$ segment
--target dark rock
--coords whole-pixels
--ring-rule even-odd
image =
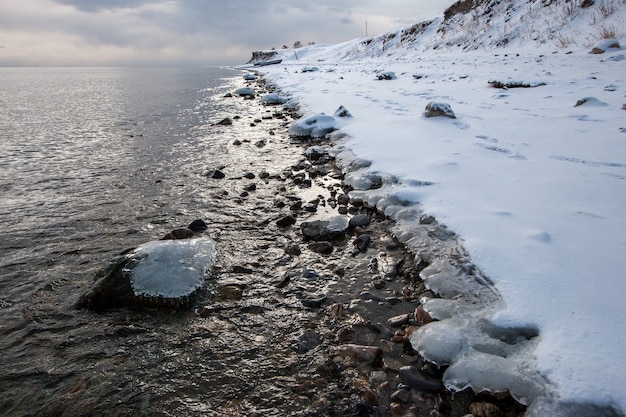
[[[351,118],[353,117],[349,111],[342,105],[335,111],[334,116],[334,117],[345,118]]]
[[[253,173],[247,173],[243,175],[243,177],[249,179],[253,179],[255,178],[255,174]]]
[[[445,117],[455,119],[456,117],[449,104],[445,103],[430,102],[427,105],[423,114],[423,116],[428,118],[433,117]]]
[[[220,287],[218,291],[219,298],[223,300],[233,301],[242,299],[243,291],[241,287],[237,285],[225,285],[227,286]]]
[[[469,405],[469,409],[471,413],[475,417],[500,417],[503,415],[502,412],[498,406],[492,403],[482,402],[476,402]]]
[[[257,187],[256,184],[252,183],[244,187],[244,190],[249,192],[254,191],[258,188]]]
[[[369,246],[371,239],[369,234],[361,234],[354,240],[353,245],[361,252],[366,252]]]
[[[236,146],[238,146],[242,145],[242,142],[239,140],[237,139],[233,141],[232,144]]]
[[[224,126],[228,126],[233,124],[233,123],[232,119],[228,118],[225,118],[223,119],[217,123],[215,124],[217,125]]]
[[[276,222],[277,226],[282,227],[287,227],[295,224],[296,223],[296,219],[295,217],[291,215],[287,215]]]
[[[303,222],[301,225],[301,229],[302,233],[306,238],[317,241],[330,240],[344,236],[345,233],[348,227],[348,218],[344,216],[336,216],[328,220],[318,220],[307,222]]]
[[[392,327],[401,327],[409,322],[410,318],[410,314],[402,314],[404,315],[395,316],[389,319],[388,320],[388,324]]]
[[[415,309],[415,319],[420,325],[424,325],[429,323],[433,321],[433,318],[424,309],[422,304]]]
[[[427,391],[438,391],[441,387],[441,382],[433,378],[422,373],[419,369],[412,366],[406,366],[401,368],[400,369],[400,377],[403,383],[409,386],[414,389],[418,390]]]
[[[318,241],[320,242],[315,242],[308,245],[308,248],[314,252],[327,255],[332,253],[334,248],[333,247],[333,246],[330,242],[326,241]]]
[[[253,270],[249,268],[237,265],[236,265],[232,267],[232,271],[233,273],[244,274],[252,274],[253,272]]]
[[[290,206],[290,210],[294,211],[298,211],[302,209],[302,201],[297,201]]]
[[[187,228],[192,231],[196,233],[205,231],[208,229],[208,225],[201,219],[196,219],[198,220],[194,220],[192,223],[191,222]]]
[[[285,252],[290,255],[293,256],[297,256],[301,255],[301,251],[300,247],[296,244],[292,244],[285,247]]]
[[[409,390],[407,389],[401,388],[392,393],[391,396],[391,400],[394,401],[405,403],[409,402],[411,398],[411,394]]]
[[[344,206],[349,204],[350,200],[349,196],[345,194],[339,194],[341,195],[337,196],[337,203],[340,205],[344,205]]]
[[[226,175],[221,171],[219,170],[211,170],[205,175],[208,177],[214,179],[221,179],[225,178]]]
[[[383,351],[380,347],[372,346],[367,346],[349,344],[345,345],[342,345],[335,348],[335,354],[337,355],[350,357],[357,362],[359,362],[375,366],[378,366],[382,364],[382,359]]]
[[[318,346],[323,342],[321,336],[314,331],[310,329],[306,329],[302,335],[298,339],[298,351],[300,354],[305,353]]]
[[[305,297],[301,299],[301,303],[306,307],[311,308],[320,308],[322,305],[326,300],[326,295],[319,295],[317,296],[311,296]]]
[[[370,221],[368,216],[365,214],[359,214],[349,219],[349,225],[350,227],[354,227],[358,226],[363,227],[369,225]]]
[[[191,230],[186,228],[182,228],[180,229],[176,229],[168,233],[161,238],[161,240],[168,240],[185,239],[190,238],[194,236],[194,232]]]

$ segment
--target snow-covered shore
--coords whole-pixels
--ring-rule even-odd
[[[399,179],[365,195],[374,202],[389,196],[418,204],[420,209],[456,233],[476,266],[493,284],[505,303],[473,312],[459,329],[472,334],[471,327],[481,319],[502,328],[536,329],[539,336],[522,351],[500,353],[531,375],[537,370],[561,403],[593,403],[626,411],[626,357],[623,347],[626,343],[624,296],[626,263],[626,116],[626,61],[623,50],[611,49],[601,55],[588,54],[588,48],[523,47],[466,52],[452,51],[398,51],[376,57],[346,57],[346,51],[360,47],[361,39],[340,45],[314,46],[296,51],[281,51],[282,64],[262,68],[262,74],[285,94],[299,103],[304,114],[323,112],[330,114],[342,104],[355,116],[341,128],[350,137],[344,145],[360,158],[373,162],[364,175],[374,172],[394,176]],[[457,119],[422,117],[423,110],[430,101],[449,103]],[[534,88],[495,88],[489,81],[528,83]],[[475,344],[456,353],[462,357],[476,353]],[[396,79],[378,80],[381,71],[393,71]]]

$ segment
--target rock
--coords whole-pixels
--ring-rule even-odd
[[[349,196],[345,194],[340,194],[342,195],[337,196],[337,202],[340,206],[341,205],[345,206],[349,204],[350,200]]]
[[[255,94],[255,90],[253,88],[249,87],[242,87],[237,89],[236,89],[234,93],[240,96],[252,96]]]
[[[424,310],[423,305],[419,305],[415,310],[415,319],[420,325],[424,325],[429,323],[433,321],[433,318]]]
[[[331,132],[337,128],[337,120],[333,117],[320,113],[310,116],[306,116],[299,119],[292,124],[288,131],[290,136],[297,137],[305,137],[320,138]]]
[[[282,228],[290,226],[295,224],[296,223],[296,219],[293,215],[288,215],[276,221],[277,226]]]
[[[329,242],[327,241],[319,241],[309,244],[308,247],[309,249],[314,252],[327,255],[332,253],[334,248],[333,249],[333,245]]]
[[[235,146],[239,146],[243,144],[242,143],[240,140],[236,139],[231,143]]]
[[[302,209],[302,201],[297,201],[291,205],[290,208],[291,211],[298,211]]]
[[[225,178],[225,174],[222,171],[218,170],[212,170],[208,172],[207,172],[206,176],[213,179],[221,179]]]
[[[232,267],[232,271],[233,273],[242,274],[252,274],[253,272],[254,271],[250,268],[245,267],[238,265],[236,265]]]
[[[232,301],[239,300],[242,298],[243,291],[241,287],[237,285],[227,285],[219,288],[219,297],[223,300],[228,300]]]
[[[430,102],[427,105],[423,114],[423,116],[428,118],[435,117],[445,117],[455,119],[456,117],[449,104],[445,103]]]
[[[501,417],[502,413],[498,406],[494,404],[485,402],[478,402],[470,404],[469,408],[471,413],[475,417]]]
[[[290,255],[293,256],[297,256],[301,255],[301,251],[300,247],[296,244],[292,244],[285,247],[285,252]]]
[[[353,245],[361,252],[366,252],[369,246],[371,239],[369,234],[361,234],[354,240]]]
[[[342,105],[335,111],[334,116],[334,117],[345,118],[351,118],[353,117],[349,111]]]
[[[370,221],[368,216],[365,214],[359,214],[349,219],[349,225],[350,227],[354,227],[358,226],[363,227],[369,225]]]
[[[608,49],[621,49],[621,46],[618,40],[614,39],[604,39],[600,41],[594,46],[590,52],[593,54],[601,54],[605,53]]]
[[[298,351],[300,354],[305,353],[318,346],[323,342],[321,336],[314,331],[310,329],[306,329],[302,335],[298,339]]]
[[[410,366],[406,366],[401,368],[400,369],[400,377],[403,383],[413,388],[418,390],[433,391],[438,391],[441,387],[441,382],[424,374],[417,368]]]
[[[348,227],[349,219],[345,216],[336,216],[328,220],[318,220],[307,222],[303,222],[301,225],[301,230],[305,238],[317,241],[330,240],[344,236],[345,233]]]
[[[244,178],[249,179],[254,179],[256,177],[254,173],[248,172],[243,175]]]
[[[378,80],[393,80],[397,79],[397,77],[394,72],[390,71],[386,71],[379,73],[377,76]]]
[[[410,318],[410,314],[402,314],[404,315],[395,316],[391,318],[388,319],[388,324],[392,327],[401,327],[409,322]]]
[[[255,191],[257,188],[256,184],[252,183],[244,187],[244,190],[248,192]]]
[[[585,97],[583,98],[578,100],[576,104],[575,103],[575,107],[583,106],[604,107],[608,106],[608,104],[594,97]]]
[[[308,296],[301,299],[301,303],[306,307],[311,308],[320,308],[322,305],[326,300],[326,295],[319,295],[315,296]]]
[[[340,356],[349,357],[357,362],[377,366],[381,365],[383,352],[382,348],[374,346],[366,346],[360,345],[348,344],[336,347],[334,351],[335,354]]]
[[[161,240],[169,240],[182,239],[186,239],[190,238],[194,236],[194,232],[193,231],[186,228],[182,228],[180,229],[176,229],[168,233],[161,238]]]
[[[281,97],[276,93],[270,93],[265,95],[261,98],[261,102],[266,105],[278,105],[286,103],[289,100],[285,97]]]
[[[233,124],[233,123],[232,119],[228,118],[225,118],[215,124],[217,125],[224,126],[228,126]]]
[[[411,398],[411,394],[409,390],[407,389],[400,388],[391,394],[391,400],[397,402],[407,403],[409,402]]]
[[[96,275],[96,279],[89,290],[80,297],[75,307],[96,310],[124,307],[139,307],[148,306],[153,307],[176,308],[188,304],[196,293],[204,284],[206,272],[211,268],[215,252],[215,242],[207,238],[182,240],[162,240],[148,242],[114,260],[107,268]]]
[[[208,225],[201,219],[197,219],[190,223],[187,228],[195,233],[206,231],[208,229]]]

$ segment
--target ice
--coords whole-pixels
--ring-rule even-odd
[[[337,128],[338,124],[336,119],[323,113],[320,113],[303,117],[294,122],[289,129],[289,133],[291,136],[302,137],[309,137],[318,138],[323,137]]]
[[[286,103],[289,99],[285,97],[283,97],[276,93],[271,93],[264,95],[261,99],[261,103],[268,105],[277,105]]]
[[[135,295],[139,296],[173,298],[178,298],[188,296],[203,286],[206,272],[210,269],[216,253],[215,242],[208,238],[196,238],[198,239],[152,241],[138,247],[131,255],[131,259],[122,272],[129,275],[132,288]]]
[[[252,81],[257,79],[257,76],[254,74],[248,73],[243,75],[243,79],[248,81]]]
[[[242,96],[248,96],[253,95],[255,94],[255,90],[251,87],[241,87],[235,90],[235,94]]]

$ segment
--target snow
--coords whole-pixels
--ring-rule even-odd
[[[130,260],[123,272],[129,274],[132,288],[135,295],[140,296],[171,298],[178,298],[188,296],[203,286],[206,273],[211,267],[216,252],[215,242],[208,238],[199,238],[186,240],[170,240],[152,241],[139,246],[130,256]]]
[[[443,320],[424,326],[411,341],[426,356],[437,351],[420,333],[437,335],[429,340],[452,344],[444,352],[451,364],[444,381],[449,388],[510,389],[529,406],[529,417],[550,410],[556,415],[572,403],[591,403],[626,411],[626,333],[623,328],[626,321],[626,110],[626,66],[621,49],[611,48],[603,54],[589,54],[599,35],[585,26],[600,19],[596,6],[574,12],[567,21],[556,12],[568,3],[543,7],[540,2],[503,2],[509,9],[500,18],[497,9],[489,26],[470,25],[472,16],[456,16],[448,22],[436,17],[411,38],[406,28],[368,40],[359,39],[336,45],[317,45],[298,49],[298,60],[287,50],[280,65],[262,70],[265,77],[299,104],[301,112],[318,120],[320,113],[344,104],[353,116],[338,126],[347,137],[335,142],[338,163],[345,165],[357,196],[367,199],[398,221],[397,236],[417,253],[426,250],[425,235],[417,239],[420,212],[432,216],[454,233],[480,272],[477,276],[447,270],[445,265],[434,265],[425,280],[448,300],[431,306]],[[448,103],[457,119],[422,116],[428,102]],[[493,329],[512,329],[512,345],[504,351],[494,350]],[[612,1],[616,9],[605,23],[623,31],[626,4]],[[378,82],[375,77],[382,71],[391,71],[398,77],[392,82]],[[512,82],[525,88],[495,88],[488,81]],[[302,73],[303,65],[316,66],[320,71]],[[310,124],[306,116],[296,124],[299,129]],[[382,189],[368,190],[375,181],[382,182]],[[616,39],[624,46],[623,32]],[[420,211],[412,214],[409,202]],[[436,31],[443,24],[447,31]]]

